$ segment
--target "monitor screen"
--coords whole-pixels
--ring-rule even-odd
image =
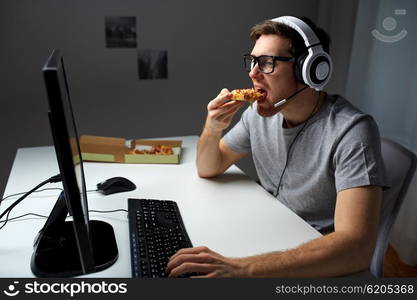
[[[60,120],[66,123],[61,125],[66,126],[66,130],[60,132],[61,136],[65,131],[68,133],[68,137],[67,137],[71,152],[72,163],[74,170],[76,181],[76,187],[78,191],[73,190],[79,195],[83,220],[88,235],[90,231],[89,224],[88,207],[84,174],[83,162],[82,161],[77,129],[73,111],[69,92],[68,81],[65,71],[63,60],[63,57],[59,55],[58,51],[55,51],[51,57],[49,64],[45,65],[44,72],[52,71],[57,76],[59,87],[59,91],[61,94],[61,98],[62,110],[64,118]],[[70,190],[68,188],[64,191]]]
[[[42,70],[45,82],[49,108],[48,114],[58,163],[64,187],[64,191],[59,198],[38,237],[35,243],[35,250],[32,256],[31,267],[35,275],[47,277],[76,276],[101,270],[111,265],[117,260],[118,254],[117,247],[112,226],[104,222],[95,220],[89,220],[87,195],[84,174],[84,169],[75,119],[71,103],[69,86],[65,71],[63,58],[59,50],[54,49]],[[72,217],[73,221],[66,221],[68,211]]]

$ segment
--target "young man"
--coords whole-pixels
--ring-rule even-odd
[[[245,59],[254,88],[264,90],[266,97],[256,103],[256,108],[249,108],[244,112],[240,121],[222,138],[223,130],[229,127],[232,118],[244,103],[230,100],[232,94],[224,88],[217,97],[209,103],[207,120],[198,144],[197,165],[199,177],[212,177],[221,174],[240,159],[251,152],[262,186],[324,235],[291,250],[274,252],[245,258],[227,258],[205,247],[182,249],[171,258],[167,266],[169,276],[176,276],[186,273],[197,273],[202,277],[303,277],[336,276],[358,272],[368,269],[375,245],[381,202],[381,186],[385,185],[383,165],[380,153],[380,138],[376,124],[371,117],[362,113],[341,97],[317,91],[296,78],[294,60],[307,51],[304,40],[295,30],[284,24],[271,21],[266,21],[251,28],[251,38],[256,42],[252,51]],[[324,50],[328,51],[328,36],[310,21],[306,20],[319,39]],[[284,105],[274,105],[283,99],[288,100]]]

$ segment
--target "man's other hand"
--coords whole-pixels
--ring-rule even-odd
[[[171,257],[167,265],[166,272],[170,277],[178,277],[178,276],[191,273],[196,275],[191,277],[198,278],[232,277],[245,277],[245,267],[244,260],[241,259],[227,258],[203,246],[204,247],[185,248],[180,250]]]

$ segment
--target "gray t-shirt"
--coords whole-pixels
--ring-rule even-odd
[[[361,112],[339,95],[329,95],[319,111],[305,123],[292,128],[283,128],[283,116],[279,113],[271,117],[261,117],[257,112],[255,106],[246,110],[242,115],[241,119],[224,137],[225,142],[234,152],[252,152],[253,160],[262,186],[271,193],[277,196],[278,200],[295,212],[312,226],[323,233],[333,230],[335,206],[337,192],[351,188],[370,185],[386,186],[384,166],[381,154],[380,138],[378,128],[372,117]],[[288,149],[293,142],[285,171],[283,173],[286,163]],[[282,178],[278,193],[277,187],[283,172]]]

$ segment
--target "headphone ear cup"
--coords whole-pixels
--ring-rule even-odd
[[[307,51],[306,53],[302,54],[296,58],[296,60],[294,64],[294,72],[296,80],[303,84],[306,84],[303,78],[302,71],[303,65],[308,53]]]
[[[314,59],[311,64],[310,73],[310,80],[316,85],[321,85],[330,76],[331,68],[331,64],[329,58],[325,55],[319,55],[314,58]]]

